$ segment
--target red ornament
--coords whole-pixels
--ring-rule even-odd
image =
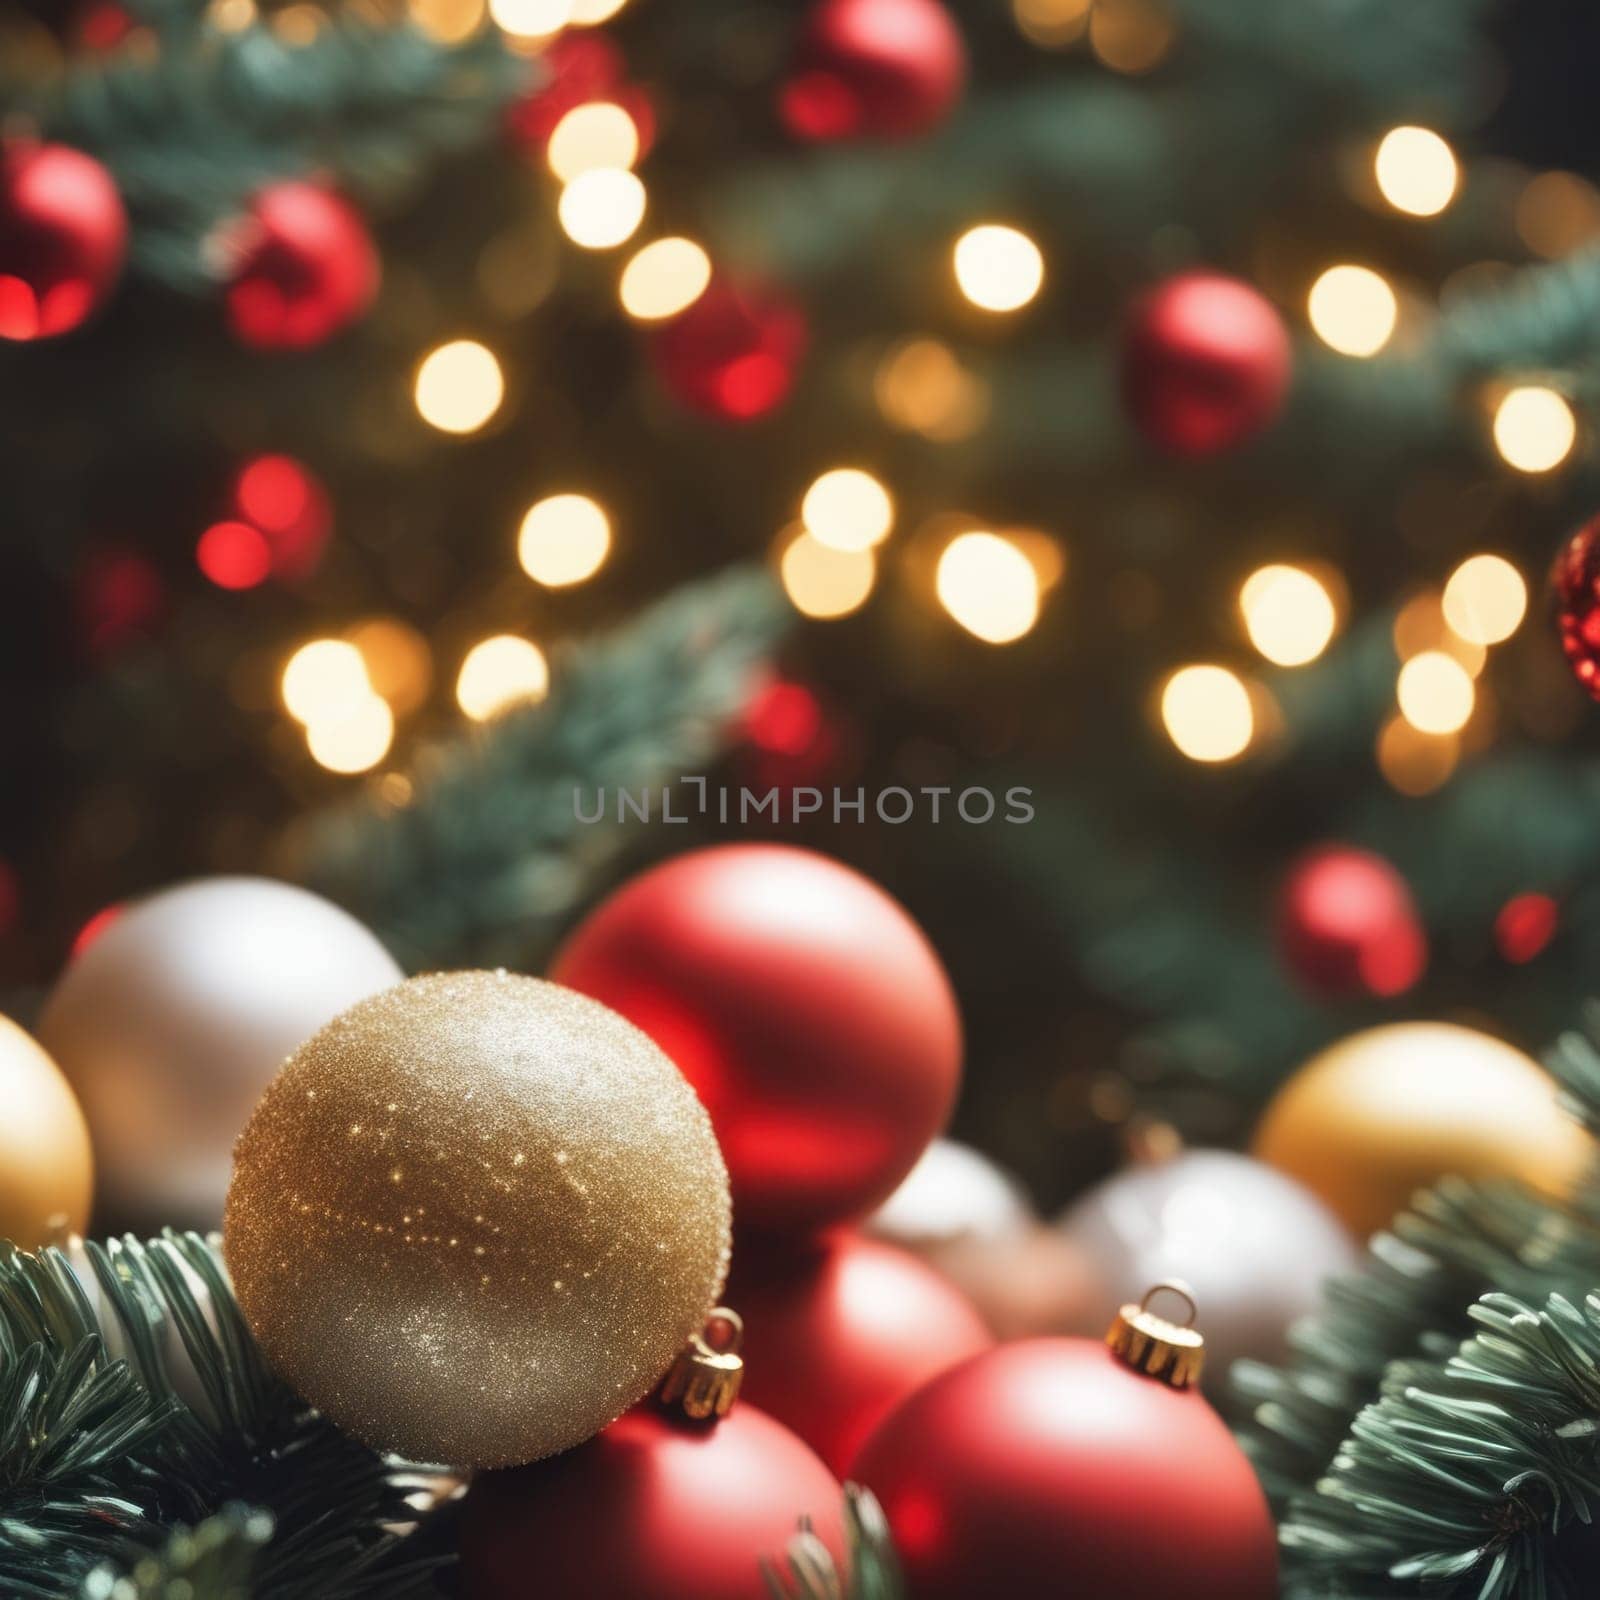
[[[948,10],[936,0],[819,0],[806,18],[792,72],[780,91],[779,108],[785,125],[796,137],[813,143],[854,138],[903,139],[925,134],[945,120],[960,98],[966,78],[966,50],[960,30]]]
[[[165,616],[167,608],[166,587],[158,570],[144,557],[135,551],[114,547],[94,547],[85,552],[73,575],[73,600],[78,632],[85,654],[95,661],[108,659],[129,644],[153,634]]]
[[[651,347],[663,386],[685,407],[725,422],[751,422],[780,406],[792,388],[808,337],[805,319],[797,305],[771,291],[737,287],[716,279],[688,309],[653,331]]]
[[[799,786],[815,786],[833,772],[844,742],[844,725],[826,713],[816,694],[804,684],[782,679],[763,681],[747,703],[738,721],[746,746],[739,759],[739,775],[748,787],[762,791],[775,788],[787,794]]]
[[[744,1393],[798,1433],[838,1475],[845,1476],[867,1436],[894,1407],[930,1378],[988,1348],[994,1342],[978,1311],[945,1277],[904,1251],[847,1233],[798,1257],[759,1246],[738,1250],[729,1297],[744,1317],[747,1353]]]
[[[1403,993],[1418,981],[1427,963],[1427,943],[1409,887],[1393,866],[1379,855],[1342,845],[1329,845],[1310,852],[1291,868],[1283,890],[1279,924],[1280,947],[1289,966],[1312,990],[1331,998],[1359,994],[1388,997]]]
[[[542,154],[552,132],[563,117],[578,106],[599,100],[612,100],[626,80],[626,68],[620,49],[604,34],[586,31],[561,34],[538,58],[537,66],[543,75],[539,87],[511,105],[506,114],[506,125],[514,143]]]
[[[268,546],[271,575],[292,583],[310,576],[319,564],[332,528],[332,508],[329,495],[319,478],[295,458],[280,453],[252,457],[239,471],[234,484],[234,502],[240,517],[262,533]]]
[[[1497,948],[1504,959],[1514,964],[1524,964],[1533,960],[1544,951],[1556,933],[1559,921],[1559,903],[1552,897],[1544,893],[1530,892],[1516,895],[1504,904],[1495,918],[1494,935]]]
[[[308,348],[322,343],[362,315],[375,297],[380,278],[380,262],[363,218],[350,204],[320,183],[286,179],[258,192],[247,219],[236,227],[232,242],[239,255],[225,295],[229,319],[236,337],[256,348]]]
[[[1551,583],[1556,619],[1562,646],[1576,681],[1594,698],[1600,701],[1600,515],[1583,524],[1562,547],[1552,569]]]
[[[819,854],[786,846],[750,844],[701,849],[668,861],[625,884],[582,923],[557,955],[551,976],[622,1013],[654,1038],[683,1071],[707,1107],[729,1169],[736,1215],[747,1231],[808,1232],[867,1212],[894,1188],[946,1122],[959,1080],[961,1025],[948,978],[926,939],[900,905],[859,874]]]
[[[465,1500],[460,1537],[461,1600],[572,1600],[753,1600],[763,1592],[760,1562],[779,1559],[805,1515],[842,1570],[847,1570],[839,1485],[814,1453],[786,1427],[742,1402],[710,1427],[673,1419],[649,1404],[630,1412],[586,1444],[528,1467],[478,1474]]]
[[[1174,455],[1199,457],[1221,453],[1243,443],[1272,423],[1282,408],[1291,376],[1291,340],[1277,311],[1252,285],[1210,272],[1191,272],[1174,277],[1145,294],[1134,306],[1124,335],[1123,380],[1126,402],[1137,427],[1157,447]]]
[[[1227,1428],[1197,1390],[1181,1391],[1124,1365],[1103,1343],[1079,1339],[1036,1339],[1002,1345],[933,1380],[892,1413],[868,1442],[852,1473],[882,1501],[914,1600],[961,1600],[1002,1590],[1009,1600],[1055,1600],[1065,1595],[1143,1600],[1273,1600],[1277,1593],[1275,1528],[1253,1470]]]
[[[0,338],[24,342],[67,333],[81,325],[107,298],[124,264],[127,245],[127,219],[120,195],[110,175],[98,161],[80,151],[59,145],[15,145],[0,152]]]

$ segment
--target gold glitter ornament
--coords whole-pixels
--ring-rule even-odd
[[[311,1403],[365,1443],[419,1460],[485,1468],[525,1463],[583,1442],[645,1395],[706,1320],[722,1289],[730,1251],[730,1205],[726,1171],[705,1110],[674,1065],[645,1034],[603,1005],[549,982],[501,973],[470,972],[418,977],[354,1006],[299,1048],[273,1081],[238,1141],[225,1221],[225,1254],[245,1316],[272,1364]]]

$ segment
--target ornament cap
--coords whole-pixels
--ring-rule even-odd
[[[1138,1304],[1125,1304],[1119,1311],[1106,1335],[1106,1343],[1123,1363],[1176,1389],[1187,1389],[1197,1384],[1204,1366],[1204,1338],[1194,1325],[1199,1312],[1192,1289],[1180,1280],[1167,1280],[1152,1287]],[[1178,1296],[1187,1304],[1188,1316],[1183,1323],[1174,1322],[1148,1309],[1152,1300],[1163,1291]]]
[[[709,1314],[704,1330],[691,1336],[688,1344],[675,1360],[658,1390],[658,1400],[665,1409],[696,1421],[716,1420],[726,1416],[733,1406],[742,1384],[744,1364],[741,1353],[743,1322],[737,1313],[726,1307],[717,1307]]]

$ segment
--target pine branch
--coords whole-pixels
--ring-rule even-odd
[[[591,810],[596,792],[656,790],[700,769],[718,753],[727,724],[748,697],[753,675],[775,648],[789,616],[766,575],[739,570],[676,592],[626,629],[575,651],[554,673],[558,691],[547,705],[514,710],[479,732],[434,751],[418,773],[410,803],[395,807],[376,799],[323,816],[291,846],[295,875],[355,912],[409,965],[527,963],[591,891],[593,875],[617,855],[624,841],[620,827],[577,821],[575,795]]]
[[[841,1574],[829,1551],[806,1522],[788,1546],[782,1566],[764,1560],[761,1572],[772,1600],[901,1600],[903,1592],[899,1568],[882,1508],[870,1491],[854,1484],[846,1486],[844,1516],[848,1548],[848,1571]]]

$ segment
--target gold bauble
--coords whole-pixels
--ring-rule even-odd
[[[19,1026],[0,1015],[0,1181],[0,1237],[29,1250],[85,1229],[92,1200],[93,1164],[88,1129],[74,1093],[50,1056]]]
[[[1593,1142],[1558,1105],[1553,1081],[1530,1057],[1498,1039],[1456,1024],[1416,1022],[1383,1026],[1349,1036],[1316,1055],[1281,1088],[1268,1107],[1253,1142],[1256,1155],[1311,1188],[1360,1238],[1388,1225],[1417,1191],[1452,1173],[1470,1179],[1518,1178],[1552,1194],[1565,1193],[1593,1155]]]
[[[603,1005],[549,982],[501,973],[468,972],[415,978],[349,1009],[292,1054],[239,1137],[225,1215],[225,1254],[244,1313],[271,1363],[310,1402],[365,1443],[419,1460],[488,1468],[524,1463],[582,1442],[644,1396],[706,1319],[724,1284],[731,1240],[726,1171],[705,1110],[675,1066],[645,1034]]]

